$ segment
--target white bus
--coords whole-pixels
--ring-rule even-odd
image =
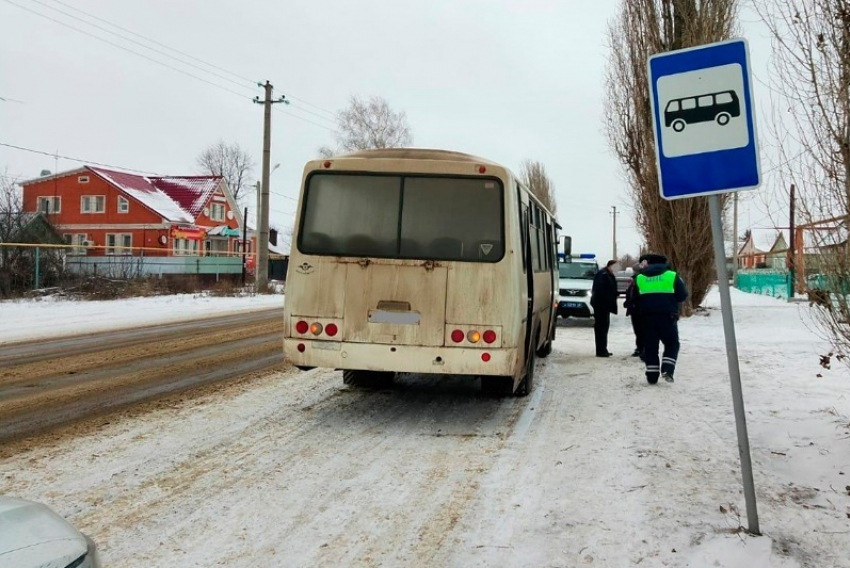
[[[385,149],[363,151],[308,163],[304,171],[288,272],[284,317],[284,353],[300,369],[320,367],[342,369],[345,383],[371,387],[384,384],[397,373],[480,375],[484,391],[527,395],[532,388],[536,358],[550,354],[555,333],[557,298],[557,224],[545,207],[505,167],[470,155],[439,150]]]

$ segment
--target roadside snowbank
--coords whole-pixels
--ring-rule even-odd
[[[77,301],[48,299],[0,302],[0,344],[17,341],[57,337],[203,318],[232,313],[278,307],[283,308],[283,295],[263,295],[240,297],[215,297],[197,294],[182,294],[103,301]]]

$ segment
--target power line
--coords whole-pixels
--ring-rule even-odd
[[[15,3],[10,0],[2,0],[5,2],[38,16],[54,22],[88,36],[155,63],[196,79],[216,88],[226,91],[242,98],[246,98],[250,99],[251,97],[237,92],[186,71],[140,53],[121,45],[86,31],[60,20]]]
[[[216,70],[221,71],[244,82],[254,85],[256,81],[232,71],[209,62],[153,39],[110,21],[75,7],[59,0],[52,1],[67,8],[122,31],[143,39],[153,44],[174,52]],[[176,57],[121,35],[115,32],[93,24],[83,19],[50,6],[39,0],[29,0],[45,7],[101,30],[178,61],[237,85],[242,84],[227,77],[222,76]],[[335,119],[337,114],[306,100],[289,94],[290,99],[298,101],[305,105],[312,107],[325,113]],[[298,108],[303,112],[313,115],[323,120],[329,120],[324,116],[305,108]]]
[[[51,0],[55,3],[93,19],[99,21],[122,31],[143,39],[153,44],[164,48],[179,54],[209,67],[225,73],[253,85],[256,81],[222,67],[209,62],[153,39],[110,21],[75,7],[59,0]],[[314,104],[306,100],[289,94],[289,98],[321,111],[336,119],[336,113]],[[316,114],[306,109],[300,109],[311,114]],[[44,3],[39,0],[30,0],[42,4]],[[54,8],[48,8],[64,13]],[[326,120],[322,115],[316,115]],[[71,17],[75,17],[69,14],[65,14]],[[149,49],[151,48],[147,46],[142,46]],[[90,22],[84,22],[90,25]]]
[[[177,61],[183,64],[194,68],[239,86],[243,86],[243,82],[237,81],[230,78],[205,69],[197,65],[163,51],[157,49],[113,31],[101,26],[89,22],[84,19],[46,4],[40,0],[30,0],[30,1],[92,27],[154,52]]]
[[[281,193],[270,190],[268,191],[273,194],[288,199],[297,203],[297,199]]]
[[[292,114],[292,113],[282,109],[278,107],[273,107],[273,110],[286,114],[324,129],[332,132],[336,132],[336,130],[327,126],[318,123],[297,115]],[[5,0],[3,1],[9,1]]]
[[[115,168],[130,172],[141,173],[143,174],[164,175],[156,172],[141,170],[119,166],[66,156],[55,153],[47,152],[0,142],[0,146],[42,155],[54,158],[60,158],[71,161],[105,167],[111,168]]]
[[[207,66],[219,70],[254,85],[256,81],[243,76],[203,60],[192,55],[171,47],[144,35],[138,33],[75,7],[59,0],[52,1],[72,10],[85,15],[93,19],[107,24],[132,35],[146,40],[154,44],[199,62]]]
[[[73,30],[154,63],[165,67],[214,87],[242,98],[253,99],[250,95],[237,92],[231,89],[159,60],[133,50],[114,42],[74,26],[68,23],[18,4],[9,0],[1,0],[7,3],[25,11]],[[284,114],[330,131],[335,130],[293,113],[281,110]],[[221,78],[221,76],[184,61],[176,59],[185,65],[189,65],[202,71]],[[142,46],[172,58],[174,57],[144,45]],[[99,29],[104,29],[87,22],[85,23]],[[60,11],[59,12],[79,20],[80,19]],[[298,108],[302,112],[311,112],[302,108]],[[102,30],[110,33],[115,34],[108,30]],[[296,99],[308,104],[301,99]],[[130,40],[119,35],[123,39]],[[229,79],[224,79],[233,82]]]

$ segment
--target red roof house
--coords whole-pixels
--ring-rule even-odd
[[[96,256],[122,255],[143,256],[203,256],[239,253],[242,222],[240,212],[223,179],[217,176],[184,176],[152,177],[87,166],[82,168],[23,182],[24,205],[25,211],[42,212],[69,244],[77,245],[69,254]]]

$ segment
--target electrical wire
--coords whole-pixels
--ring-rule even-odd
[[[59,0],[52,0],[53,2],[84,15],[95,20],[106,24],[137,37],[144,39],[149,42],[194,60],[207,66],[223,72],[253,85],[256,81],[203,60],[192,55],[169,46],[144,35],[138,33],[102,18],[98,16],[82,10]]]
[[[111,168],[115,168],[130,172],[146,174],[151,174],[159,176],[164,175],[159,173],[150,171],[136,169],[88,160],[71,157],[58,154],[19,146],[2,142],[0,142],[0,146],[38,154],[55,158],[59,158],[71,161],[105,167]]]
[[[179,73],[186,75],[216,88],[226,91],[242,98],[251,98],[250,96],[239,93],[221,85],[212,82],[191,73],[130,49],[126,47],[91,33],[76,27],[60,20],[18,4],[9,0],[2,0],[2,1],[38,16],[54,22],[112,46],[173,70]]]
[[[214,76],[218,78],[244,88],[244,80],[238,81],[203,68],[197,65],[158,49],[149,46],[139,41],[134,40],[116,32],[90,22],[84,19],[49,5],[39,0],[30,0],[30,1],[87,25],[104,32],[164,56]]]
[[[97,40],[167,68],[244,99],[254,100],[254,97],[244,93],[240,93],[192,73],[128,48],[124,46],[74,26],[66,22],[26,7],[9,0],[1,0],[8,4],[73,30]],[[138,44],[146,48],[179,61],[185,65],[189,65],[206,73],[222,78],[221,76],[147,46],[95,25],[67,13],[57,10],[58,12],[84,22],[89,25]],[[281,112],[299,120],[312,124],[330,131],[335,131],[333,129],[293,113],[278,109]],[[331,121],[302,108],[298,108],[299,111],[308,112],[324,120]],[[291,96],[292,99],[300,101],[311,106],[315,106],[299,98]],[[225,78],[223,79],[233,82],[232,80]],[[49,7],[46,8],[56,10],[57,9]],[[30,0],[40,3],[38,0]]]

